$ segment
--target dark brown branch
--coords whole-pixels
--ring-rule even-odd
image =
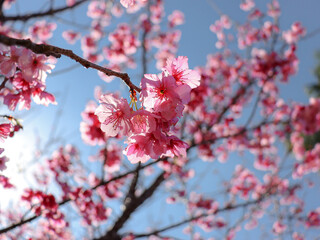
[[[13,224],[10,226],[4,229],[0,230],[0,234],[2,234],[14,229],[17,227],[21,226],[27,223],[31,222],[37,218],[39,217],[35,215],[34,216],[21,221],[17,223]]]
[[[54,9],[49,8],[47,11],[41,12],[31,13],[23,15],[8,16],[4,16],[3,13],[0,17],[0,22],[5,23],[3,22],[14,21],[23,21],[23,22],[27,21],[31,19],[38,18],[42,17],[55,15],[55,14],[63,12],[67,10],[70,10],[88,1],[89,0],[78,0],[74,5],[70,6],[65,6]],[[0,1],[4,2],[2,0]]]
[[[5,0],[0,0],[0,18],[3,17],[3,5]]]
[[[6,83],[9,79],[5,77],[3,81],[0,86],[0,92],[4,87],[5,89],[5,85]]]
[[[40,217],[40,216],[35,215],[19,222],[13,224],[5,228],[1,229],[0,230],[0,234],[2,234],[21,226],[27,223],[29,223],[36,219]],[[99,183],[99,184],[92,188],[92,190],[94,190],[101,186],[106,185],[110,183],[123,178],[131,174],[134,174],[136,171],[136,169],[135,169],[114,177],[106,181],[103,181]],[[140,169],[143,169],[150,166],[155,164],[167,158],[161,158],[157,160],[149,163],[140,167]],[[71,201],[71,199],[69,198],[65,200],[60,202],[58,205],[61,206]]]
[[[139,162],[135,172],[128,191],[124,200],[124,205],[126,206],[137,197],[135,195],[136,187],[138,182],[140,171],[141,166],[141,162]]]
[[[13,38],[0,34],[0,43],[9,46],[21,46],[29,49],[35,53],[39,54],[43,54],[47,56],[51,56],[59,58],[63,55],[68,57],[72,59],[80,64],[86,68],[92,68],[104,73],[108,76],[113,76],[121,78],[131,90],[135,90],[139,92],[142,91],[131,82],[129,75],[126,73],[122,73],[114,71],[110,69],[105,68],[89,61],[77,55],[71,50],[60,48],[52,45],[42,44],[38,44],[34,43],[29,39],[19,39]]]
[[[130,217],[133,212],[140,206],[149,198],[151,197],[156,190],[161,184],[165,179],[164,176],[165,172],[162,172],[148,188],[138,197],[137,197],[127,205],[121,216],[120,216],[114,224],[112,228],[103,236],[97,239],[98,240],[121,240],[121,236],[117,233],[123,226]]]

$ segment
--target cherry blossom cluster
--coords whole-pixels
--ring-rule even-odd
[[[6,116],[0,116],[10,121],[10,123],[1,123],[0,126],[0,142],[4,142],[5,139],[9,137],[13,137],[15,133],[15,132],[19,131],[22,127],[18,121],[12,117],[8,116],[4,115]],[[0,172],[4,171],[7,168],[6,164],[9,160],[9,158],[4,155],[3,154],[5,149],[0,147]],[[12,188],[15,186],[13,185],[12,185],[7,177],[1,174],[0,175],[0,186],[1,184],[3,188]]]
[[[119,171],[122,161],[122,149],[120,146],[113,142],[110,143],[106,145],[108,146],[100,149],[96,155],[93,156],[89,159],[93,161],[98,160],[103,163],[103,167],[106,173],[113,173]]]
[[[55,197],[51,194],[47,194],[41,191],[35,191],[31,189],[27,189],[21,197],[22,201],[24,201],[31,207],[33,211],[37,216],[41,215],[47,218],[51,224],[50,225],[54,226],[58,229],[62,229],[68,226],[68,224],[64,219],[64,214],[59,211],[57,202],[56,201]]]
[[[305,223],[307,227],[320,227],[320,208],[318,208],[314,210],[309,212],[307,216],[306,222]]]
[[[200,76],[196,71],[189,69],[187,57],[178,57],[178,59],[169,59],[161,75],[146,74],[141,81],[141,89],[140,100],[143,108],[135,111],[131,108],[126,99],[120,98],[113,94],[106,94],[101,96],[100,100],[100,104],[95,113],[98,117],[101,124],[101,128],[108,136],[113,137],[119,134],[124,135],[128,137],[127,143],[128,145],[124,152],[132,163],[140,162],[146,162],[149,158],[156,159],[162,156],[167,156],[172,157],[186,154],[186,149],[188,145],[175,136],[172,131],[183,111],[184,107],[190,100],[190,95],[191,89],[196,88],[200,82]],[[132,100],[133,104],[136,105],[136,100],[133,95]]]
[[[10,123],[2,123],[4,124],[0,124],[0,141],[3,142],[5,138],[6,139],[9,135],[10,137],[10,135],[12,131],[12,124]]]
[[[290,138],[294,154],[299,161],[295,166],[295,170],[293,174],[294,177],[300,177],[311,172],[315,172],[319,171],[320,167],[320,144],[318,143],[313,146],[306,146],[305,143],[304,137],[312,135],[320,131],[320,99],[311,98],[309,105],[301,105],[299,104],[295,105],[291,115],[292,119],[292,123],[294,132],[292,133]]]
[[[214,199],[206,198],[200,194],[194,193],[196,192],[191,192],[189,198],[188,196],[188,200],[187,207],[188,207],[187,211],[193,214],[198,215],[202,214],[204,213],[209,215],[209,216],[197,219],[194,223],[201,227],[204,231],[208,232],[225,227],[227,224],[225,220],[221,217],[214,216],[214,214],[218,209],[219,205],[218,202],[213,200]],[[183,232],[187,234],[190,232],[190,228],[185,228]]]
[[[90,1],[90,3],[88,7],[87,15],[91,18],[96,20],[99,19],[106,25],[108,25],[111,17],[109,13],[108,14],[107,4],[105,1],[93,0],[94,1]]]
[[[1,46],[0,51],[0,72],[5,78],[6,86],[0,90],[0,96],[3,100],[3,102],[10,110],[14,110],[19,103],[19,109],[30,109],[31,103],[31,97],[38,104],[48,105],[49,104],[56,104],[54,96],[46,91],[46,85],[45,81],[48,73],[50,73],[54,66],[54,60],[43,55],[39,55],[35,54],[30,50],[13,46],[9,47]]]
[[[9,188],[7,189],[11,188],[14,188],[14,185],[10,182],[9,178],[1,174],[0,175],[0,185],[4,188]]]
[[[292,24],[291,29],[283,32],[282,36],[285,41],[289,44],[297,43],[300,38],[304,36],[305,36],[306,32],[305,28],[304,28],[300,22],[296,22]]]
[[[83,169],[79,165],[73,164],[79,160],[79,153],[77,149],[72,145],[67,145],[64,147],[59,147],[46,162],[46,166],[50,171],[53,175],[55,180],[60,187],[63,193],[63,197],[67,197],[72,190],[72,185],[70,181],[71,179],[79,183],[83,182],[85,178]],[[38,174],[38,179],[42,179],[47,182],[46,176],[42,176]]]
[[[93,226],[97,226],[102,222],[107,220],[111,213],[111,209],[110,208],[106,208],[101,201],[96,201],[96,203],[93,199],[93,195],[91,190],[84,190],[81,188],[77,188],[76,190],[70,193],[70,195],[71,199],[75,201],[76,206],[83,218],[83,224],[90,226],[95,225]]]
[[[136,52],[140,44],[140,42],[132,32],[131,27],[127,24],[120,24],[117,28],[113,33],[109,34],[109,40],[111,44],[109,47],[104,47],[103,51],[106,59],[113,63],[118,64],[122,64],[128,62],[130,62],[129,63],[133,61],[129,56],[130,56]]]
[[[216,47],[219,49],[225,46],[226,44],[226,38],[225,34],[223,30],[226,29],[230,29],[231,27],[231,22],[228,16],[224,15],[222,15],[220,19],[210,26],[210,30],[216,34],[218,40],[216,43]]]
[[[70,44],[75,44],[75,43],[80,37],[81,36],[80,33],[76,32],[72,30],[67,30],[62,33],[62,37]]]
[[[4,124],[0,124],[0,142],[4,142],[4,138],[5,140],[11,133],[13,128],[11,123],[2,123]],[[6,162],[10,161],[9,160],[6,156],[2,155],[3,152],[4,152],[4,148],[0,148],[0,157],[0,172],[1,172],[7,168],[6,166]],[[9,181],[9,179],[5,176],[1,174],[0,175],[0,185],[5,188],[12,188],[13,186]]]
[[[107,139],[107,137],[105,133],[101,130],[101,125],[99,121],[97,116],[94,114],[97,107],[97,104],[93,101],[89,101],[91,102],[88,102],[85,109],[81,114],[83,120],[80,124],[80,128],[81,136],[84,142],[90,145],[97,145],[95,144],[101,145],[105,143]]]
[[[320,130],[320,99],[311,98],[310,101],[309,105],[304,106],[304,105],[297,104],[294,108],[293,112],[292,113],[292,120],[295,131],[297,131],[307,135],[311,135]]]
[[[39,21],[32,25],[29,29],[29,33],[31,37],[31,40],[35,42],[44,43],[48,41],[53,35],[53,31],[56,29],[57,25],[54,23],[47,23],[44,19],[43,21]]]
[[[91,35],[86,35],[81,38],[81,46],[83,53],[84,58],[85,58],[90,61],[96,63],[101,61],[102,59],[102,55],[97,53],[98,45],[98,39]]]
[[[120,3],[126,8],[130,7],[128,6],[133,6],[135,2],[134,0],[120,0]]]
[[[241,198],[248,199],[249,197],[250,192],[254,192],[259,184],[259,182],[257,178],[253,173],[239,165],[237,165],[234,173],[234,177],[231,181],[231,186],[230,193],[235,195],[236,196],[240,196]]]
[[[301,178],[302,176],[307,174],[311,172],[318,172],[320,169],[320,144],[318,143],[311,149],[310,150],[306,150],[304,144],[304,138],[298,133],[293,133],[291,136],[291,142],[293,146],[293,151],[296,155],[296,157],[301,160],[295,165],[295,170],[293,174],[293,177],[297,178]]]

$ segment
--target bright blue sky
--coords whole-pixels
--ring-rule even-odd
[[[58,105],[49,107],[35,106],[33,112],[23,117],[25,130],[18,135],[28,134],[28,140],[32,139],[31,135],[36,131],[41,136],[42,142],[47,138],[49,127],[57,125],[57,132],[61,133],[66,143],[76,144],[84,155],[95,153],[96,148],[87,147],[81,140],[79,126],[81,119],[80,114],[84,109],[87,102],[94,99],[93,95],[94,87],[101,84],[104,89],[109,91],[122,90],[128,90],[118,78],[109,84],[102,81],[95,70],[80,67],[61,75],[47,77],[47,91],[56,94]],[[186,23],[180,27],[182,34],[178,55],[188,56],[190,68],[205,64],[207,54],[217,52],[215,45],[215,35],[209,30],[209,26],[215,22],[219,17],[210,4],[210,0],[166,0],[166,11],[167,15],[177,8],[185,14]],[[315,81],[312,72],[316,62],[314,56],[315,51],[320,49],[320,34],[303,41],[298,46],[298,56],[300,60],[299,73],[292,79],[290,84],[281,88],[282,97],[291,101],[298,101],[307,102],[308,100],[304,91],[305,86]],[[282,29],[288,29],[294,21],[301,21],[303,26],[310,32],[320,27],[320,0],[282,0],[280,4],[282,10],[280,25]],[[239,1],[223,0],[215,0],[214,3],[226,14],[236,21],[242,22],[246,15],[239,9]],[[49,43],[60,47],[69,48],[82,55],[79,42],[75,45],[67,45],[60,35],[66,28],[59,22],[53,39]],[[152,208],[154,221],[159,221],[158,212],[163,212],[163,208],[166,212],[172,211],[172,215],[168,218],[175,218],[179,209],[163,204]],[[87,21],[86,10],[83,6],[80,15],[64,14],[66,18],[75,20],[80,23]],[[207,174],[207,185],[201,187],[206,191],[212,193],[213,183],[218,184],[220,178],[216,179],[211,173]],[[72,60],[62,56],[53,72],[58,71],[74,64]],[[221,165],[220,174],[229,175],[234,169],[234,165]],[[36,4],[44,1],[32,0],[27,3],[34,2],[35,4],[25,5],[25,2],[20,5],[20,9],[33,10]],[[253,233],[243,233],[236,239],[255,239]],[[131,76],[141,75],[141,67],[129,72]],[[257,5],[264,9],[267,1],[257,0]],[[61,116],[58,123],[54,117],[61,109]],[[150,73],[157,73],[154,67],[150,66]],[[138,219],[148,219],[148,217],[143,218],[139,214]],[[135,222],[128,226],[134,227]],[[129,95],[125,92],[124,98]],[[138,80],[133,77],[134,82]],[[162,198],[158,193],[157,197]]]

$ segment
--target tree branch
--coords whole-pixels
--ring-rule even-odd
[[[6,83],[9,79],[5,77],[4,78],[4,79],[0,86],[0,92],[4,87],[5,89],[5,85]]]
[[[117,72],[110,69],[105,68],[89,61],[77,55],[71,50],[60,48],[52,45],[42,44],[38,44],[34,43],[29,39],[19,39],[13,38],[0,34],[0,43],[9,46],[15,46],[15,45],[24,47],[32,51],[37,54],[43,54],[47,56],[51,56],[59,58],[63,55],[68,57],[72,59],[80,64],[86,68],[92,68],[104,73],[108,76],[113,76],[121,78],[131,90],[135,90],[140,93],[141,89],[136,86],[132,83],[128,74],[124,73]]]
[[[75,3],[75,4],[71,6],[67,6],[61,7],[54,9],[49,8],[47,11],[41,12],[31,13],[23,15],[8,16],[0,15],[0,22],[5,23],[3,22],[14,21],[21,21],[25,22],[31,19],[43,17],[57,14],[63,12],[67,10],[70,10],[88,1],[89,0],[80,0]],[[1,0],[0,3],[3,2],[3,0]]]
[[[0,0],[0,18],[3,17],[3,8],[4,0]]]
[[[164,177],[165,173],[163,171],[155,180],[150,186],[150,187],[145,190],[140,196],[136,198],[128,204],[122,214],[117,220],[114,224],[112,228],[103,236],[95,240],[119,240],[122,238],[121,237],[118,233],[118,232],[129,218],[130,218],[131,214],[149,198],[152,196],[155,191],[161,184],[165,179]]]

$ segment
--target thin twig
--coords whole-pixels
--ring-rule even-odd
[[[74,4],[75,5],[68,6],[64,6],[59,8],[53,9],[49,8],[47,11],[41,12],[31,13],[23,15],[8,16],[0,15],[0,22],[5,23],[3,22],[14,21],[20,21],[25,22],[31,19],[37,18],[54,15],[58,13],[64,12],[64,11],[73,9],[74,8],[88,1],[89,0],[79,0],[79,1]]]

